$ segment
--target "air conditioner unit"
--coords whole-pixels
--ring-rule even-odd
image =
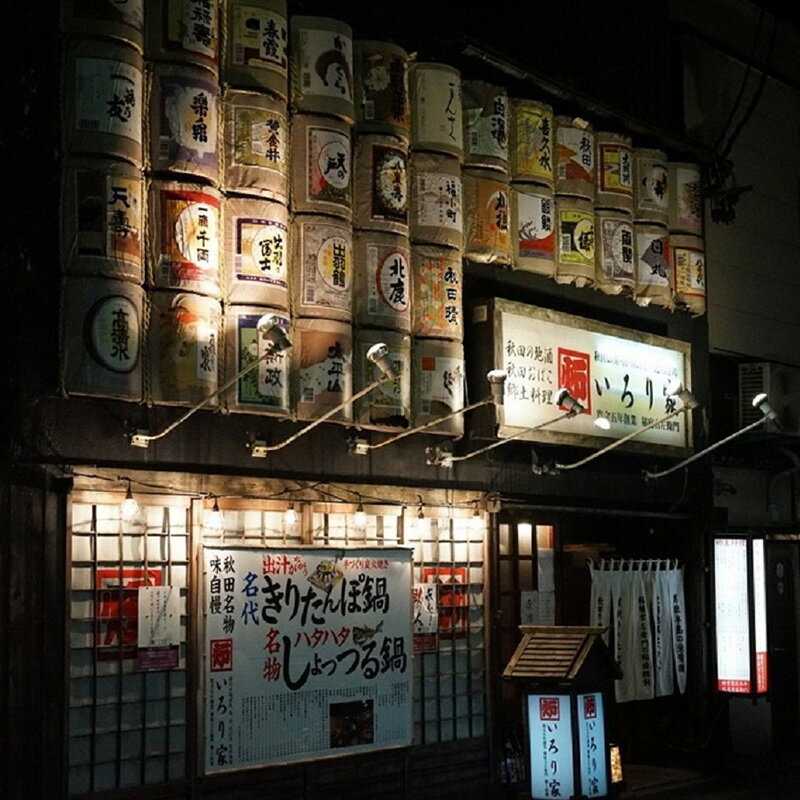
[[[741,428],[761,418],[761,412],[752,406],[752,398],[762,392],[767,394],[771,405],[777,413],[777,420],[764,422],[764,430],[794,436],[800,436],[800,368],[792,367],[767,362],[739,364],[739,420]]]

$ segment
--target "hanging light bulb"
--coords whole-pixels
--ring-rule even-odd
[[[126,496],[120,505],[120,517],[123,522],[132,523],[137,520],[141,512],[139,504],[132,494],[131,483],[129,479],[126,492]]]
[[[471,529],[475,532],[482,531],[484,524],[484,522],[482,514],[480,514],[478,506],[478,501],[476,501],[473,515],[470,521],[470,525]]]
[[[360,499],[357,509],[353,516],[353,524],[356,529],[361,530],[366,529],[367,517]]]
[[[222,534],[225,530],[225,520],[223,512],[220,510],[217,499],[215,496],[212,510],[206,516],[203,526],[208,533],[217,534]]]
[[[289,507],[285,510],[284,515],[284,525],[288,528],[292,528],[297,525],[298,520],[298,516],[295,507],[294,503],[290,503]]]

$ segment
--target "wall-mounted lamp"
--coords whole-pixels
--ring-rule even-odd
[[[350,451],[358,455],[365,455],[372,451],[383,447],[415,433],[423,431],[455,417],[477,408],[491,404],[499,406],[503,404],[504,389],[506,374],[504,370],[492,370],[486,374],[490,387],[490,396],[467,406],[436,418],[409,430],[404,431],[383,441],[374,444],[370,444],[358,437],[350,441]]]
[[[130,436],[130,445],[147,449],[150,442],[164,437],[181,425],[195,413],[203,408],[210,402],[225,392],[264,361],[280,352],[291,348],[291,343],[280,323],[280,318],[274,315],[264,315],[259,320],[256,327],[257,332],[266,343],[266,349],[265,353],[242,369],[232,378],[208,396],[191,408],[172,424],[159,433],[154,434],[138,431]]]
[[[734,433],[699,452],[687,458],[671,468],[658,472],[643,471],[643,478],[647,480],[658,479],[674,472],[745,433],[755,428],[768,420],[775,420],[777,415],[764,392],[753,397],[752,406],[761,412],[762,417]]]
[[[265,441],[257,440],[252,442],[250,446],[252,457],[265,457],[269,453],[282,449],[298,439],[323,422],[383,384],[396,380],[399,376],[388,356],[388,348],[383,342],[371,346],[366,355],[367,360],[381,371],[381,376],[343,402],[332,408],[297,432],[282,442],[275,445],[267,445]]]
[[[467,460],[531,433],[542,429],[565,419],[573,418],[585,410],[583,406],[564,388],[560,388],[556,394],[554,404],[567,410],[551,419],[532,427],[524,429],[510,436],[467,454],[455,457],[452,452],[441,448],[437,446],[426,450],[427,464],[448,468],[452,467],[453,463]]]
[[[681,403],[676,409],[655,420],[639,429],[613,442],[601,449],[578,461],[571,464],[556,463],[554,467],[558,470],[566,470],[580,467],[606,453],[636,438],[651,429],[658,426],[681,413],[688,411],[699,406],[699,403],[690,390],[686,389],[680,381],[673,381],[667,386],[665,391],[668,396],[675,398]]]

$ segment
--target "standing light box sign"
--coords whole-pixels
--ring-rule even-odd
[[[559,797],[569,798],[574,796],[574,775],[571,707],[569,695],[535,695],[528,695],[528,716],[531,772],[531,796],[535,800]]]
[[[554,415],[554,399],[559,388],[566,388],[587,410],[574,419],[561,421],[533,434],[529,438],[544,441],[599,446],[634,432],[677,409],[677,399],[667,395],[667,385],[676,380],[686,385],[690,369],[691,348],[688,343],[632,331],[582,318],[499,299],[494,299],[494,366],[507,371],[504,405],[498,409],[499,437],[507,437],[552,419]],[[692,443],[690,416],[680,414],[642,434],[636,441],[662,449],[667,447],[685,453]],[[489,318],[484,307],[475,308],[474,322]],[[610,424],[609,430],[601,430],[593,422],[604,417]]]
[[[717,683],[717,691],[735,694],[763,694],[768,688],[765,572],[764,557],[764,540],[741,536],[714,538],[714,571]]]
[[[602,691],[594,693],[578,694],[577,699],[578,731],[579,736],[581,791],[585,797],[605,797],[608,792],[608,773]]]
[[[400,548],[339,550],[318,548],[274,549],[228,547],[204,549],[204,709],[205,721],[204,760],[206,773],[407,745],[412,743],[412,551]]]

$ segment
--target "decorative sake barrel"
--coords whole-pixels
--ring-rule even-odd
[[[635,285],[635,240],[633,223],[630,215],[619,211],[595,210],[596,258],[595,286],[606,294],[613,295],[632,292]]]
[[[464,211],[464,257],[476,262],[506,264],[511,264],[510,201],[510,189],[508,180],[498,171],[472,169],[463,171]]]
[[[215,297],[221,296],[220,263],[220,193],[203,185],[175,182],[151,181],[148,188],[149,278],[151,285],[157,288],[190,291]]]
[[[462,110],[464,129],[464,164],[468,167],[498,169],[505,173],[508,169],[509,96],[506,89],[481,81],[463,81],[462,86]]]
[[[142,175],[139,169],[125,162],[102,159],[74,158],[67,161],[63,169],[61,208],[62,265],[65,273],[104,276],[142,284],[144,280],[142,245],[144,204]]]
[[[293,251],[295,256],[290,277],[293,313],[299,316],[351,321],[352,316],[353,259],[352,250],[352,226],[337,218],[318,215],[297,215],[292,222]]]
[[[152,71],[149,108],[150,148],[150,169],[156,172],[170,172],[203,177],[216,184],[219,178],[218,129],[218,113],[219,91],[216,79],[207,72],[196,68],[155,63]]]
[[[224,154],[223,189],[228,192],[260,196],[288,203],[289,143],[288,135],[288,114],[285,103],[263,94],[233,90],[227,90],[223,100],[224,125],[225,133],[222,145]]]
[[[650,222],[666,225],[668,221],[669,199],[669,187],[666,154],[659,150],[640,148],[634,148],[634,179],[635,183],[634,198],[635,203],[634,216],[635,220],[641,222]]]
[[[411,321],[411,264],[408,238],[396,234],[368,231],[356,231],[354,236],[355,270],[353,299],[355,325],[388,329],[406,332],[410,331]]]
[[[147,372],[148,400],[158,404],[195,404],[214,394],[218,387],[219,340],[221,327],[220,301],[200,295],[156,290],[149,293],[150,306],[148,332],[148,368]],[[208,401],[208,408],[219,404],[216,397]]]
[[[416,242],[443,245],[460,249],[463,243],[462,185],[460,163],[453,157],[424,153],[412,153],[410,160],[410,238]]]
[[[405,50],[391,43],[375,41],[355,40],[354,48],[356,131],[360,134],[372,133],[394,135],[407,142],[410,134],[410,115],[408,81],[408,69],[409,57]]]
[[[629,137],[615,133],[602,131],[596,133],[597,167],[597,179],[595,203],[596,208],[617,210],[633,213],[633,158],[632,141]]]
[[[458,252],[451,249],[432,246],[412,246],[413,297],[412,302],[412,331],[415,336],[426,338],[439,338],[459,341],[463,340],[463,310],[462,306],[463,290],[462,260]]]
[[[65,148],[68,152],[118,157],[141,167],[143,155],[142,145],[143,139],[142,119],[143,99],[143,62],[141,54],[132,47],[98,40],[71,42],[66,45],[65,70],[63,85],[63,130]]]
[[[352,29],[347,24],[330,18],[306,16],[292,16],[290,25],[291,39],[290,55],[291,101],[293,110],[313,114],[326,114],[340,117],[352,125],[354,120],[354,103]]]
[[[636,275],[635,300],[640,306],[657,305],[665,307],[673,307],[674,278],[669,251],[669,235],[666,226],[649,223],[634,222],[636,245]]]
[[[67,277],[63,284],[62,311],[62,338],[60,343],[62,388],[68,394],[92,395],[138,401],[142,399],[142,349],[144,289],[132,283],[105,278]]]
[[[511,207],[512,262],[515,269],[524,270],[553,278],[555,274],[555,202],[552,190],[545,186],[517,183],[511,185],[512,198]]]
[[[386,344],[388,351],[388,357],[398,376],[396,380],[384,383],[356,402],[354,423],[366,428],[389,430],[409,428],[411,418],[411,336],[396,331],[363,329],[355,332],[354,357],[354,394],[382,376],[379,368],[367,360],[367,352],[378,343]]]
[[[706,311],[706,287],[704,242],[702,238],[688,234],[678,234],[670,233],[670,242],[669,249],[675,283],[675,303],[696,315],[703,315]]]
[[[62,4],[62,27],[64,32],[73,36],[119,39],[135,47],[141,52],[144,44],[144,0],[124,0],[117,2],[92,3],[85,0],[65,0]]]
[[[579,287],[590,286],[595,280],[595,220],[592,202],[576,197],[556,196],[556,208],[558,224],[556,266],[555,280],[559,283],[572,283]]]
[[[412,414],[414,427],[421,425],[464,408],[465,386],[465,369],[463,344],[432,339],[413,338],[412,343]],[[426,433],[438,433],[452,435],[462,435],[464,430],[463,414],[456,415],[426,429]]]
[[[352,163],[350,126],[341,120],[313,115],[295,114],[292,120],[292,189],[291,204],[293,212],[323,213],[332,214],[350,219],[352,215]]]
[[[461,83],[459,71],[445,64],[425,62],[416,62],[411,65],[409,76],[411,111],[411,150],[431,151],[455,156],[460,160],[463,156],[463,145]]]
[[[355,156],[354,226],[361,229],[382,231],[408,235],[408,212],[409,198],[408,175],[408,150],[406,144],[395,137],[380,135],[356,136]]]
[[[262,316],[269,315],[276,317],[289,336],[290,319],[287,312],[273,308],[258,306],[228,305],[225,314],[225,384],[259,360],[264,359],[243,375],[224,395],[223,399],[228,410],[235,412],[264,413],[286,416],[290,415],[290,355],[286,350],[268,356],[268,345],[258,333],[257,325]]]
[[[219,2],[176,2],[172,0],[145,0],[147,8],[145,54],[149,60],[174,62],[202,67],[213,72],[216,79],[218,72],[218,61],[220,32]]]
[[[555,121],[556,156],[555,161],[555,193],[577,196],[594,201],[596,175],[594,134],[591,124],[582,119],[563,116],[556,116]]]
[[[691,235],[702,236],[703,230],[703,205],[701,175],[700,167],[696,164],[677,162],[668,162],[669,201],[668,218],[670,232],[693,234]]]
[[[290,247],[287,209],[284,205],[264,200],[230,197],[224,200],[225,254],[225,294],[228,302],[266,305],[284,309],[289,309],[289,259]]]
[[[312,419],[318,417],[352,398],[352,331],[349,323],[324,319],[295,319],[292,356],[298,382],[296,413],[297,419]],[[347,405],[330,419],[347,422],[352,421],[352,405]]]
[[[223,79],[229,86],[265,90],[285,100],[288,95],[288,29],[286,0],[228,0],[226,5],[227,15],[224,30],[223,59]]]
[[[511,102],[511,114],[509,160],[512,181],[522,181],[540,184],[553,188],[555,159],[554,144],[554,119],[552,107],[548,104],[525,99],[514,98]]]

